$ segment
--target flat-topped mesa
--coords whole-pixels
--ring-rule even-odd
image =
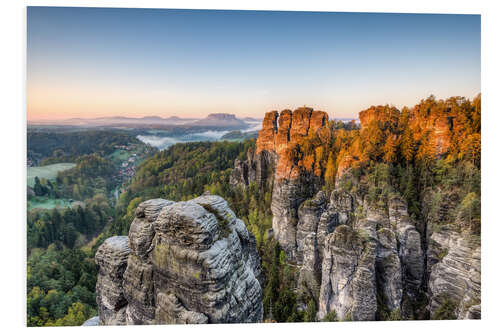
[[[247,229],[243,221],[237,218],[223,198],[211,195],[204,195],[185,202],[174,202],[162,199],[147,200],[139,205],[130,228],[129,237],[123,236],[108,238],[97,251],[96,262],[99,267],[98,281],[96,286],[100,325],[227,323],[260,322],[263,318],[262,291],[259,280],[261,272],[255,238]]]

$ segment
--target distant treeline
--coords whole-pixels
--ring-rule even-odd
[[[96,315],[95,290],[97,270],[94,260],[95,251],[90,249],[82,250],[81,246],[87,244],[92,237],[101,231],[113,215],[113,209],[108,204],[104,195],[97,195],[72,208],[29,211],[27,221],[27,241],[28,249],[27,278],[27,316],[28,326],[78,326],[90,317]]]
[[[44,196],[51,199],[66,198],[71,198],[77,200],[82,200],[92,197],[97,194],[101,194],[108,195],[117,184],[118,179],[115,177],[118,172],[117,166],[96,154],[79,156],[74,162],[78,165],[73,168],[58,173],[55,181],[51,181],[44,178],[35,177],[35,183],[33,187],[33,192],[28,191],[28,200],[33,195],[40,197]]]
[[[122,131],[112,130],[94,130],[70,132],[46,131],[38,131],[28,130],[27,137],[27,156],[36,164],[44,165],[63,162],[75,162],[79,156],[96,153],[102,156],[110,154],[116,149],[115,146],[119,146],[133,144],[144,144],[130,134]]]
[[[72,207],[73,208],[45,210],[37,210],[29,211],[27,217],[27,238],[28,252],[34,248],[45,248],[52,244],[62,247],[73,248],[76,243],[78,238],[82,236],[84,241],[90,236],[101,230],[113,215],[112,209],[103,195],[97,195],[94,197]]]

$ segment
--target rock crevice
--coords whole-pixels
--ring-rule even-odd
[[[262,322],[262,290],[258,279],[260,275],[260,263],[253,236],[229,208],[226,201],[219,196],[205,195],[186,202],[173,202],[161,199],[148,200],[139,205],[128,236],[113,237],[106,240],[96,253],[96,262],[99,267],[99,279],[96,288],[100,325],[156,324]]]

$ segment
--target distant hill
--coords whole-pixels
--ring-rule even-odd
[[[195,121],[190,125],[197,126],[208,126],[219,127],[240,128],[245,128],[249,125],[244,121],[240,119],[236,118],[235,114],[219,113],[212,113],[214,114],[209,114],[206,118]]]
[[[260,118],[247,117],[242,118],[243,121],[248,122],[262,122],[263,120],[262,118],[258,119]]]
[[[40,121],[30,121],[28,125],[48,125],[71,126],[98,127],[127,127],[131,128],[138,127],[145,127],[160,128],[181,126],[185,128],[194,127],[199,127],[223,129],[235,130],[240,129],[245,129],[260,120],[248,117],[243,119],[237,118],[235,114],[221,113],[213,113],[202,119],[196,118],[181,118],[177,116],[173,116],[166,118],[158,116],[146,116],[138,118],[118,116],[93,118],[74,118],[62,120]]]
[[[198,119],[196,118],[182,118],[175,116],[164,118],[157,116],[147,116],[139,118],[118,116],[112,117],[86,118],[74,118],[62,120],[34,121],[29,122],[30,125],[60,125],[83,126],[113,126],[154,125],[183,125]]]
[[[237,130],[229,132],[221,137],[221,140],[237,140],[256,139],[258,136],[258,131],[242,132],[238,130]]]

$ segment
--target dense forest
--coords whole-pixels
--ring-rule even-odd
[[[177,144],[157,154],[142,165],[126,193],[122,195],[116,208],[116,218],[101,235],[96,247],[109,236],[118,234],[127,235],[138,204],[148,199],[159,197],[175,201],[192,199],[206,191],[226,199],[237,216],[243,220],[251,232],[255,235],[265,277],[264,308],[266,315],[272,307],[272,321],[303,321],[306,312],[297,310],[294,288],[294,268],[290,265],[286,264],[284,254],[279,245],[268,233],[272,223],[271,204],[271,188],[260,188],[254,183],[247,188],[230,186],[229,177],[236,158],[244,159],[248,149],[255,146],[255,140],[248,140],[242,143],[232,142],[201,142]]]
[[[138,204],[145,200],[159,197],[175,201],[191,199],[207,191],[225,198],[236,215],[243,220],[256,238],[264,276],[263,295],[265,321],[289,322],[316,321],[317,304],[311,299],[305,301],[306,307],[299,307],[295,287],[296,266],[286,261],[285,254],[270,233],[272,221],[271,206],[272,185],[268,184],[259,187],[255,182],[246,187],[230,186],[229,178],[236,159],[245,160],[248,148],[255,148],[255,139],[242,142],[198,142],[173,145],[166,150],[159,152],[139,166],[136,174],[114,207],[109,207],[99,190],[109,188],[108,183],[98,180],[101,174],[111,175],[112,169],[90,151],[69,148],[62,156],[79,154],[78,167],[60,174],[56,180],[63,192],[71,190],[71,195],[86,198],[85,206],[68,209],[64,211],[38,212],[28,215],[28,246],[42,248],[33,251],[28,262],[28,310],[29,324],[34,326],[70,324],[78,325],[95,313],[95,268],[92,259],[97,247],[108,237],[115,235],[127,235]],[[312,134],[286,152],[287,158],[320,176],[325,193],[331,192],[335,186],[340,186],[365,198],[371,204],[386,210],[388,199],[393,195],[401,195],[408,203],[409,212],[416,221],[436,212],[444,196],[453,198],[449,215],[442,223],[455,222],[457,230],[465,231],[477,239],[480,233],[481,99],[479,94],[473,101],[455,97],[439,101],[432,96],[413,107],[400,110],[389,105],[373,107],[359,113],[364,125],[360,128],[355,122],[345,123],[330,120],[327,131]],[[432,129],[426,123],[437,118],[452,120],[452,131],[441,133],[446,150],[430,141]],[[83,249],[76,248],[82,235],[93,235],[101,228],[105,229]],[[379,314],[384,319],[400,319],[393,314]],[[335,312],[325,316],[325,321],[336,321]],[[352,177],[340,178],[344,170],[348,170]],[[40,184],[50,193],[52,185]],[[57,158],[56,149],[46,154]],[[109,152],[103,142],[102,151]]]
[[[325,191],[331,191],[338,180],[349,190],[366,195],[367,201],[384,208],[391,194],[401,194],[408,203],[410,213],[418,220],[427,212],[422,212],[422,201],[429,200],[436,204],[440,201],[443,194],[452,195],[456,204],[452,212],[443,223],[456,220],[457,215],[461,215],[463,221],[462,228],[467,228],[476,234],[480,233],[480,202],[481,190],[480,186],[481,152],[481,95],[470,101],[464,98],[453,97],[446,100],[437,100],[432,96],[422,101],[411,109],[405,107],[401,111],[388,105],[384,106],[372,107],[360,113],[360,118],[366,122],[361,130],[337,129],[331,121],[329,131],[309,136],[285,153],[297,160],[310,162],[303,165],[310,170],[319,165]],[[443,118],[451,123],[451,130],[431,127],[427,124]],[[344,181],[335,178],[349,167],[353,176]],[[437,132],[434,136],[433,142],[430,135]],[[449,128],[447,123],[442,128]]]
[[[34,163],[34,165],[45,165],[62,162],[74,162],[83,155],[90,155],[96,153],[102,156],[110,155],[117,147],[132,144],[143,144],[134,136],[124,131],[110,130],[84,130],[72,131],[50,130],[37,130],[29,129],[27,135],[27,155]]]
[[[28,211],[27,222],[27,239],[28,251],[35,248],[47,248],[50,244],[55,244],[59,247],[73,248],[75,245],[80,246],[84,245],[92,235],[101,230],[104,225],[112,218],[113,211],[106,198],[102,195],[95,195],[94,197],[87,199],[81,204],[63,209],[41,210]]]
[[[28,202],[51,202],[55,200],[64,199],[71,204],[67,207],[40,208],[28,209],[27,215],[28,287],[28,326],[80,325],[91,315],[96,314],[95,292],[96,270],[92,245],[103,228],[113,220],[115,212],[113,192],[128,180],[123,176],[119,176],[123,159],[113,157],[116,152],[123,152],[127,158],[134,153],[138,161],[151,156],[155,149],[142,143],[129,134],[116,131],[70,131],[52,130],[36,131],[28,130],[28,158],[33,155],[44,165],[62,162],[74,162],[76,166],[67,170],[58,172],[54,180],[35,177],[33,186],[28,188]]]
[[[80,325],[88,318],[96,314],[95,289],[97,271],[92,255],[79,249],[63,249],[54,243],[45,250],[38,249],[33,251],[28,260],[27,283],[27,316],[28,326],[75,326]]]

